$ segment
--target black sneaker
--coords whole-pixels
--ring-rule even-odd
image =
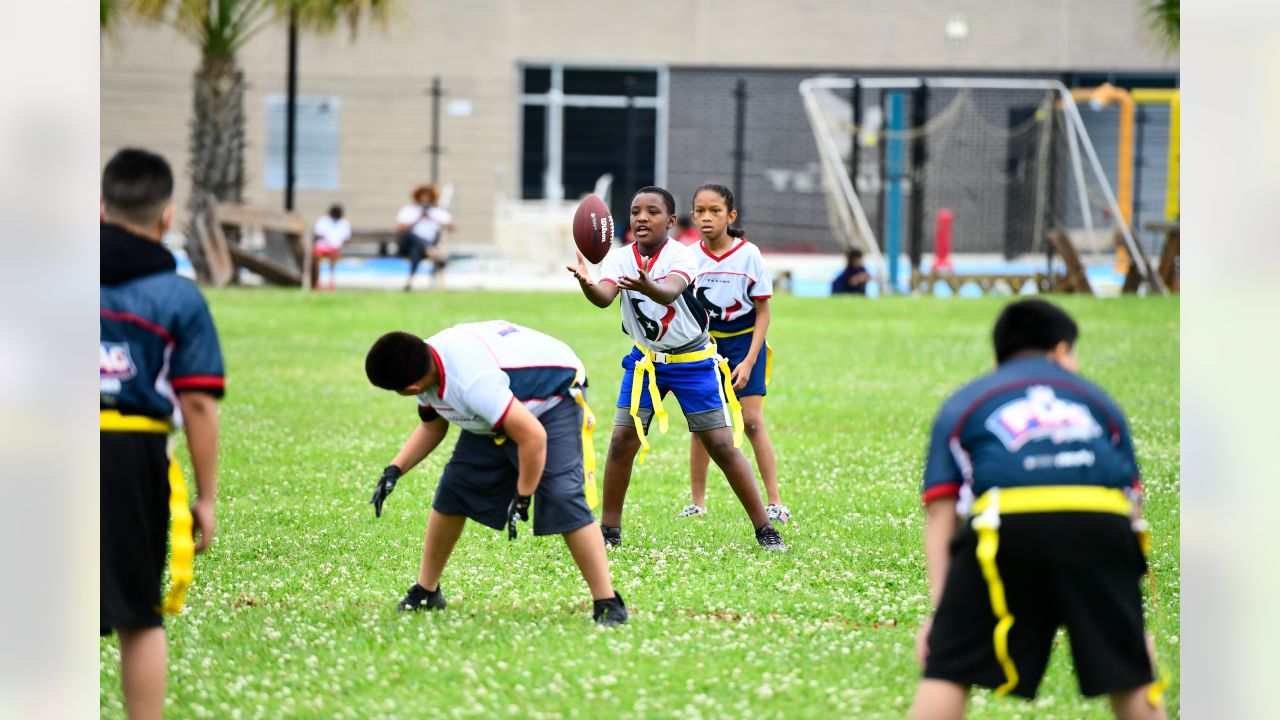
[[[788,551],[788,547],[772,524],[768,522],[754,532],[758,542],[766,551],[777,551],[784,552]]]
[[[426,610],[444,610],[447,605],[446,599],[439,587],[434,591],[428,591],[416,582],[408,591],[405,597],[397,606],[397,611],[404,612]]]
[[[606,548],[613,547],[621,547],[621,527],[609,527],[602,524],[601,529]]]
[[[593,601],[593,619],[597,624],[607,627],[625,624],[628,619],[628,612],[621,596],[615,592],[614,598]]]

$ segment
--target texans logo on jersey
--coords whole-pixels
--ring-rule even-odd
[[[696,298],[708,312],[711,319],[722,322],[730,320],[734,314],[743,308],[741,301],[737,299],[728,308],[723,308],[710,301],[707,296],[707,288],[703,287],[698,287],[695,293]]]
[[[665,313],[661,320],[655,320],[645,314],[642,309],[642,301],[635,298],[630,298],[635,314],[636,319],[640,324],[646,338],[653,341],[662,340],[676,314],[676,309],[672,306],[665,306]]]
[[[988,417],[985,425],[1011,452],[1015,452],[1031,441],[1047,439],[1056,444],[1086,441],[1099,437],[1103,434],[1103,429],[1086,406],[1080,403],[1058,398],[1051,387],[1040,385],[1027,388],[1026,396],[1002,405]]]
[[[112,378],[122,380],[130,379],[136,375],[137,370],[130,353],[129,346],[123,343],[100,342],[100,378]]]

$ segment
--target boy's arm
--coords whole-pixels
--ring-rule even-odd
[[[674,272],[670,273],[659,282],[654,282],[644,270],[640,269],[636,278],[623,276],[618,279],[618,284],[620,288],[641,293],[655,302],[662,305],[670,305],[678,298],[690,282],[682,275]]]
[[[414,430],[393,459],[391,463],[399,468],[402,474],[407,473],[435,449],[447,434],[448,422],[439,416],[429,421],[423,421]]]
[[[538,486],[545,467],[547,447],[547,437],[545,429],[539,420],[518,401],[513,399],[502,422],[501,431],[516,443],[519,461],[517,484],[517,495],[526,497],[533,495]]]
[[[569,265],[565,266],[576,278],[585,297],[597,307],[605,308],[612,304],[619,291],[618,286],[611,282],[605,282],[597,283],[591,280],[585,258],[579,252],[576,253],[578,262],[576,266]]]
[[[758,298],[753,300],[756,316],[750,348],[743,361],[734,368],[732,377],[734,390],[740,390],[745,387],[750,378],[752,371],[766,340],[766,334],[771,318],[768,298]]]
[[[930,595],[931,612],[917,634],[916,649],[916,659],[923,667],[928,654],[928,642],[932,627],[933,617],[942,596],[950,563],[949,552],[949,543],[956,530],[958,519],[956,513],[956,497],[941,497],[928,502],[926,506],[926,519],[924,537],[924,546]]]
[[[215,397],[207,392],[187,391],[178,395],[179,404],[184,420],[184,429],[195,475],[197,488],[197,497],[192,506],[194,530],[198,532],[199,537],[195,544],[197,554],[208,548],[216,529],[215,508],[217,488],[217,457],[219,433],[217,402]]]

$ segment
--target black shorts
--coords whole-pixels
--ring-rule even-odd
[[[1008,653],[1019,678],[1010,693],[1029,698],[1034,697],[1048,660],[1057,628],[1065,623],[1081,692],[1088,697],[1138,688],[1153,681],[1152,663],[1145,644],[1140,582],[1147,565],[1128,518],[1117,514],[1082,512],[1011,514],[1001,516],[996,564],[1013,622],[1007,635]],[[950,545],[951,563],[929,640],[929,651],[924,677],[998,689],[1008,678],[996,652],[994,638],[997,625],[989,589],[976,555],[977,533],[967,522],[959,530]]]
[[[100,432],[100,633],[106,635],[116,628],[140,628],[161,626],[161,586],[167,549],[169,518],[169,496],[167,436],[163,434],[130,432]]]
[[[498,446],[495,438],[463,431],[443,472],[436,491],[433,508],[446,515],[462,515],[495,529],[506,527],[508,505],[516,493],[519,465],[517,445],[509,439]],[[534,535],[548,535],[569,532],[593,523],[595,519],[586,501],[581,430],[582,418],[581,409],[572,399],[566,398],[539,418],[547,433],[546,464],[531,507]]]

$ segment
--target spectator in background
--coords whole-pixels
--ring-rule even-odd
[[[702,239],[702,234],[694,225],[689,215],[680,215],[677,221],[677,231],[674,238],[685,246],[690,246],[700,243]]]
[[[866,294],[866,287],[871,277],[866,268],[862,263],[863,252],[855,248],[847,251],[847,267],[832,281],[831,294]]]
[[[340,259],[343,245],[351,238],[351,229],[349,221],[344,218],[344,212],[341,205],[335,203],[326,214],[317,219],[313,229],[313,262],[311,268],[311,287],[319,289],[319,267],[322,260],[327,261],[330,269],[328,289],[332,292],[335,288],[336,263]]]
[[[455,228],[451,214],[436,206],[439,195],[434,185],[424,184],[414,188],[412,195],[413,203],[403,207],[396,216],[396,233],[398,238],[400,255],[408,257],[410,261],[409,275],[404,290],[409,291],[418,266],[424,258],[431,260],[438,287],[444,289],[443,271],[447,263],[447,253],[441,242],[443,230]]]

